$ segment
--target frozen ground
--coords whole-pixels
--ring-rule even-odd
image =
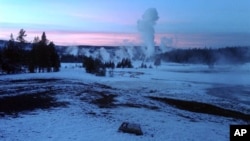
[[[216,66],[211,70],[207,66],[197,65],[184,65],[168,63],[154,69],[116,69],[114,73],[114,77],[99,77],[88,74],[86,74],[83,68],[79,68],[76,64],[63,64],[60,72],[56,73],[23,74],[11,75],[0,75],[0,82],[0,111],[0,140],[7,141],[38,140],[36,141],[53,140],[58,140],[65,141],[72,140],[81,141],[85,140],[90,141],[95,141],[99,140],[106,141],[128,141],[148,141],[152,140],[185,141],[212,141],[216,140],[225,141],[229,141],[229,124],[249,124],[250,118],[250,64],[239,66]],[[143,136],[138,136],[131,134],[116,132],[123,120],[140,124],[144,134]],[[27,98],[37,102],[28,105]],[[3,102],[10,105],[14,103],[19,106],[3,106]],[[44,103],[40,105],[36,103]]]

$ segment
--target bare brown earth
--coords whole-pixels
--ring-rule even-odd
[[[193,112],[200,113],[208,114],[213,115],[227,117],[244,120],[248,122],[250,121],[250,116],[249,114],[245,114],[240,112],[231,110],[218,107],[210,104],[198,102],[193,101],[177,100],[179,99],[166,98],[150,96],[148,96],[148,98],[165,103],[170,106],[172,106],[176,108]]]
[[[0,99],[0,116],[4,116],[4,114],[8,115],[12,115],[16,116],[21,112],[32,111],[38,109],[47,109],[55,107],[65,106],[68,105],[64,102],[57,102],[55,98],[51,96],[49,91],[45,92],[41,92],[32,94],[27,94],[12,96],[8,96],[1,98]]]

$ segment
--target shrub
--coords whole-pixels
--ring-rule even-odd
[[[106,70],[105,63],[104,65],[100,59],[95,59],[91,57],[84,57],[83,62],[83,67],[85,67],[86,72],[89,73],[94,74],[98,76],[105,76],[106,74]]]

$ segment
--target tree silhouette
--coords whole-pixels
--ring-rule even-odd
[[[24,33],[27,32],[23,29],[22,28],[19,32],[19,33],[17,37],[17,41],[22,42],[20,43],[25,43],[26,41],[24,38],[28,35]]]
[[[105,64],[103,64],[101,60],[96,58],[97,59],[95,59],[91,57],[84,57],[83,62],[83,66],[84,66],[87,73],[96,74],[94,75],[101,76],[105,76],[106,74],[106,69]]]
[[[132,64],[130,59],[126,58],[127,59],[123,58],[122,61],[117,63],[117,68],[133,68]]]
[[[2,70],[7,73],[14,73],[21,72],[22,56],[21,52],[22,53],[23,52],[19,46],[17,45],[13,39],[13,35],[11,33],[10,39],[7,43],[3,49],[2,54]]]
[[[10,37],[10,41],[14,41],[14,37],[12,33],[11,33]]]
[[[38,71],[39,72],[44,72],[59,71],[60,65],[60,59],[56,49],[54,43],[47,40],[45,32],[44,31],[41,37],[41,40],[39,40],[39,37],[35,37],[33,42],[31,45],[32,45],[32,49],[26,48],[27,45],[30,45],[29,43],[25,43],[25,41],[24,37],[26,37],[25,30],[21,29],[17,38],[19,42],[15,42],[13,35],[11,33],[9,41],[5,44],[3,48],[0,48],[0,69],[2,73],[14,73],[27,72],[27,69],[28,71],[33,73]]]
[[[44,43],[42,44],[47,45],[48,42],[45,32],[43,32],[41,38],[41,43]]]
[[[32,59],[29,63],[29,71],[31,72],[35,72],[38,68],[38,72],[43,72],[47,71],[48,72],[55,71],[59,71],[60,66],[60,62],[59,55],[58,55],[53,42],[50,42],[48,45],[48,40],[47,40],[45,32],[43,32],[41,38],[40,42],[37,37],[34,40],[33,46],[31,51],[30,56]]]
[[[38,43],[40,40],[38,36],[34,37],[33,43]]]
[[[53,69],[54,73],[55,71],[59,71],[60,66],[60,62],[59,55],[58,55],[56,50],[55,48],[55,44],[52,42],[50,42],[48,46],[49,57],[50,59],[48,63],[48,67]]]

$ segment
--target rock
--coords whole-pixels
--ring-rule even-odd
[[[119,131],[121,132],[134,134],[139,135],[143,135],[140,125],[138,124],[126,122],[123,122],[120,126],[118,130]]]

